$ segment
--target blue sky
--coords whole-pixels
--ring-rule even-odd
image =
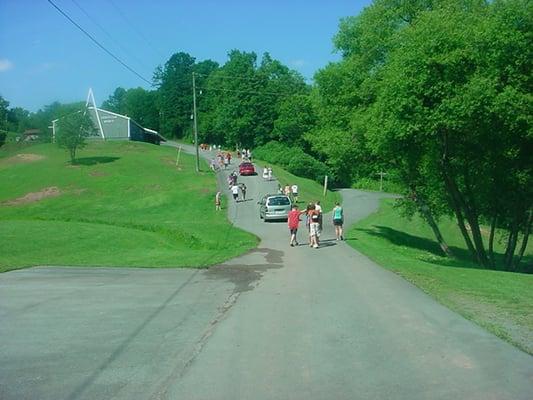
[[[332,38],[337,31],[340,18],[358,14],[371,0],[352,1],[344,0],[267,0],[261,1],[247,0],[194,1],[170,0],[51,0],[55,3],[101,43],[143,76],[151,80],[154,69],[177,51],[187,52],[198,60],[211,59],[222,64],[227,60],[226,53],[232,49],[254,51],[259,55],[265,52],[309,78],[319,69],[340,57],[333,52]],[[119,85],[125,88],[138,87],[150,88],[148,84],[127,70],[94,44],[45,0],[0,0],[0,94],[10,102],[10,107],[19,106],[34,111],[56,100],[66,102],[85,100],[88,88],[93,87],[97,103],[102,103]]]

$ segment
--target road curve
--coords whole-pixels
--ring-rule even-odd
[[[343,242],[333,241],[333,230],[327,214],[320,250],[306,246],[290,247],[285,223],[263,223],[258,217],[257,198],[276,189],[277,182],[266,182],[258,176],[239,178],[247,184],[249,202],[229,203],[228,217],[232,223],[261,237],[259,248],[208,270],[175,269],[83,268],[40,267],[0,274],[0,400],[23,399],[203,399],[307,399],[499,399],[533,399],[533,358],[442,306],[403,279],[378,266]],[[347,225],[377,209],[380,195],[351,190],[342,190]],[[227,171],[218,173],[219,184],[224,188]],[[303,230],[298,239],[305,244]]]
[[[533,399],[533,358],[446,308],[400,277],[380,267],[344,243],[335,241],[330,216],[326,214],[321,248],[316,250],[304,245],[292,248],[288,245],[288,233],[285,223],[264,223],[259,219],[256,201],[262,194],[275,191],[278,182],[265,182],[260,176],[239,178],[248,188],[249,203],[229,203],[229,217],[235,225],[261,237],[260,251],[237,258],[213,269],[255,269],[263,276],[240,294],[238,300],[196,358],[185,375],[167,389],[168,398],[213,399],[333,399]],[[350,190],[342,190],[347,225],[376,211],[381,194]],[[228,171],[221,171],[218,180],[223,184]],[[299,243],[307,243],[303,230],[299,234]]]

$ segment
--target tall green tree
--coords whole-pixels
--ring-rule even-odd
[[[64,148],[69,152],[71,163],[74,164],[76,157],[76,152],[81,148],[85,147],[86,143],[85,139],[94,132],[95,128],[89,114],[89,111],[84,107],[78,111],[65,116],[59,119],[57,123],[56,138],[56,143],[60,148]]]
[[[159,106],[161,114],[160,121],[161,133],[166,136],[180,138],[190,135],[191,129],[192,100],[192,73],[194,69],[195,62],[195,58],[184,52],[179,52],[172,55],[164,65],[157,68],[153,79],[159,95]]]
[[[527,156],[531,148],[531,129],[527,115],[531,115],[531,78],[526,71],[531,70],[531,19],[524,19],[527,2],[509,1],[489,3],[471,2],[467,8],[460,2],[451,3],[423,14],[397,38],[397,48],[389,54],[389,59],[383,71],[376,102],[372,108],[373,117],[369,137],[376,151],[403,165],[405,186],[421,188],[435,199],[441,199],[455,216],[469,250],[480,265],[491,266],[491,257],[487,252],[480,226],[485,221],[508,220],[509,240],[506,264],[510,265],[515,250],[517,233],[524,225],[532,203],[531,158]],[[500,197],[506,188],[505,205]]]

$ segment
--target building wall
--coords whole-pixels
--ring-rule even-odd
[[[106,139],[128,139],[128,131],[129,117],[122,116],[103,110],[98,110],[98,114],[101,122],[104,135]],[[94,109],[90,107],[90,114],[94,124],[97,129],[97,135],[99,135],[98,122]]]

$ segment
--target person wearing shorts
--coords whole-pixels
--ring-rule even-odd
[[[309,221],[309,228],[310,246],[316,248],[320,247],[319,246],[318,238],[320,233],[319,230],[319,213],[316,209],[315,205],[311,204],[307,213]]]
[[[336,240],[344,240],[343,233],[343,210],[339,203],[337,202],[336,201],[332,214],[334,229],[335,227]]]
[[[297,184],[293,184],[291,188],[293,200],[296,204],[298,201],[298,186]]]
[[[235,201],[237,202],[238,200],[239,191],[239,187],[235,182],[231,188],[231,192]]]
[[[288,226],[290,233],[290,245],[291,247],[296,246],[298,246],[298,243],[296,239],[298,229],[300,220],[300,216],[301,214],[299,210],[297,205],[293,205],[291,210],[288,215]]]

